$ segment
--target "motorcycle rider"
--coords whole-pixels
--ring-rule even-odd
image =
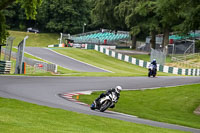
[[[156,59],[153,59],[153,61],[151,63],[155,69],[155,70],[157,74],[157,64]]]
[[[115,93],[117,97],[116,103],[117,102],[120,96],[120,92],[122,89],[122,87],[121,86],[117,86],[114,88],[112,88],[106,91],[106,93],[104,93],[100,94],[100,95],[94,102],[96,108],[98,108],[100,104],[99,101],[99,100],[107,95],[108,95],[113,92],[115,92]],[[114,108],[115,106],[115,104],[112,104],[114,105],[109,108]]]
[[[154,60],[150,63],[153,64],[157,69],[157,64],[156,59],[152,59]]]

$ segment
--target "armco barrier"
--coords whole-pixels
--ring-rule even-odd
[[[113,56],[112,57],[123,61],[128,62],[132,64],[140,66],[145,68],[149,68],[148,67],[150,63],[151,62],[145,62],[147,61],[137,59],[124,54],[118,53],[109,49],[107,49],[103,47],[96,45],[95,46],[95,50],[105,54],[109,56]],[[165,66],[158,64],[157,66],[157,70],[161,72],[176,74],[181,75],[200,76],[200,69],[185,69],[173,67]]]
[[[0,74],[9,74],[11,70],[11,61],[0,61]]]

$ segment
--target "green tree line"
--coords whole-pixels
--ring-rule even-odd
[[[155,47],[155,40],[156,34],[164,34],[163,48],[169,43],[169,36],[170,32],[177,32],[185,34],[192,30],[198,30],[200,27],[200,0],[3,0],[0,3],[0,30],[3,32],[0,32],[0,42],[2,43],[5,39],[6,33],[5,28],[7,23],[7,28],[14,29],[19,29],[24,30],[29,27],[35,27],[42,31],[47,32],[61,32],[73,34],[82,32],[83,23],[87,23],[86,27],[87,31],[102,28],[107,28],[115,30],[123,30],[130,31],[132,37],[133,49],[136,45],[136,39],[141,36],[141,34],[152,35],[151,43],[153,48]]]
[[[123,29],[128,29],[132,35],[133,47],[134,49],[136,45],[136,40],[140,34],[140,33],[144,31],[152,36],[151,43],[153,48],[155,48],[155,40],[156,34],[162,33],[164,36],[163,47],[167,46],[169,42],[169,36],[170,32],[177,32],[185,34],[192,30],[196,30],[200,28],[200,1],[194,0],[96,0],[95,7],[91,10],[94,17],[95,15],[93,22],[98,23],[103,23],[107,25],[112,28]]]

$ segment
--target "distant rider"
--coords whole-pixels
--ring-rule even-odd
[[[95,106],[98,107],[100,103],[99,104],[99,100],[107,95],[109,95],[111,93],[112,95],[112,92],[116,92],[115,93],[117,97],[116,103],[117,102],[120,96],[120,92],[122,89],[122,87],[121,86],[117,86],[114,88],[112,88],[106,91],[106,93],[103,93],[95,100],[96,104]],[[109,108],[114,108],[115,106],[115,104],[111,107]]]
[[[157,64],[156,59],[153,59],[153,61],[151,63],[155,69],[157,73]]]
[[[156,59],[152,59],[154,60],[150,63],[153,64],[157,69],[157,66]]]

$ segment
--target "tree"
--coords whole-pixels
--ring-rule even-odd
[[[73,34],[74,33],[79,33],[83,30],[82,29],[84,23],[88,24],[90,17],[90,8],[87,0],[43,0],[43,2],[40,8],[38,9],[37,20],[36,22],[39,28],[47,31],[54,32],[65,32]]]
[[[132,32],[131,32],[133,43],[132,48],[135,48],[136,44],[136,35],[141,31],[136,31],[140,28],[135,28],[135,30],[132,26],[136,21],[134,12],[132,12],[134,2],[133,2],[130,0],[97,0],[95,6],[96,7],[92,10],[93,18],[94,23],[98,23],[103,24],[107,27],[105,28],[115,29],[128,30],[132,29]]]
[[[8,32],[6,30],[6,20],[4,14],[3,15],[2,10],[6,9],[8,6],[15,2],[20,3],[21,7],[25,9],[25,13],[27,17],[27,19],[35,19],[35,15],[37,14],[37,10],[36,12],[37,7],[41,4],[42,0],[1,0],[0,3],[0,44],[1,44],[5,43],[6,39],[7,35],[8,37]]]
[[[147,13],[141,13],[141,11],[144,11],[139,7],[139,8],[137,7],[142,5],[142,3],[145,3],[145,1],[133,0],[123,0],[115,9],[115,17],[116,17],[122,20],[120,21],[123,22],[130,31],[131,36],[132,40],[132,47],[133,49],[136,48],[136,41],[137,37],[140,33],[143,30],[147,30],[148,29],[146,23],[145,25],[147,18]]]
[[[98,24],[102,24],[106,26],[106,28],[115,29],[120,27],[121,28],[120,24],[121,24],[119,20],[118,22],[116,17],[115,16],[115,12],[114,14],[115,8],[115,7],[119,5],[122,0],[96,0],[94,10],[93,8],[92,13],[93,23],[94,23],[98,25]]]
[[[198,30],[200,27],[200,1],[195,0],[191,0],[189,1],[185,0],[180,2],[182,3],[178,5],[180,6],[178,13],[179,11],[179,18],[182,20],[177,26],[173,27],[174,30],[182,32],[182,33],[187,34],[188,32],[192,30],[195,31],[193,30]]]
[[[181,6],[179,5],[184,4],[182,5],[186,4],[182,1],[180,0],[157,0],[156,3],[156,15],[159,21],[161,29],[164,35],[163,43],[163,47],[166,52],[168,52],[168,48],[167,47],[169,43],[169,39],[170,31],[171,33],[173,27],[180,23],[180,17],[179,17]]]
[[[151,48],[155,49],[156,43],[156,34],[160,31],[158,18],[156,16],[155,11],[156,7],[156,3],[155,0],[151,0],[149,1],[140,1],[137,3],[137,7],[135,8],[135,12],[141,16],[139,17],[143,17],[143,19],[141,19],[141,21],[137,24],[143,29],[148,32],[149,30],[151,37],[151,41],[150,39],[151,47]]]

